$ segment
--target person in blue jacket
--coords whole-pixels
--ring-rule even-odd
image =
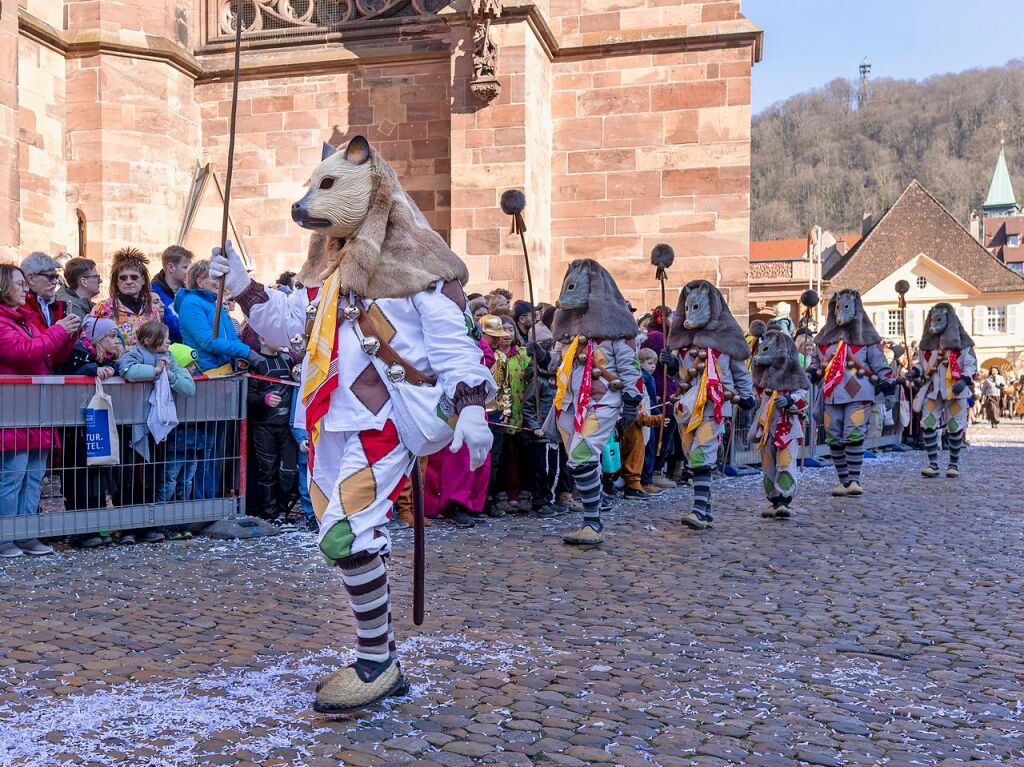
[[[191,264],[186,279],[186,287],[178,289],[174,302],[184,343],[195,350],[198,370],[204,375],[225,375],[233,373],[236,359],[244,359],[254,368],[264,358],[240,339],[227,311],[221,308],[218,337],[214,337],[213,322],[216,305],[217,281],[209,276],[209,260],[201,260]],[[196,446],[199,458],[193,482],[193,497],[200,499],[222,498],[225,489],[222,482],[224,471],[232,461],[228,457],[228,445],[236,442],[235,426],[229,422],[212,422],[201,427],[196,436]]]
[[[213,321],[216,304],[217,281],[209,276],[209,260],[199,260],[190,267],[186,281],[186,287],[179,289],[173,302],[177,312],[183,342],[196,351],[198,369],[205,375],[230,373],[237,358],[247,360],[250,366],[256,366],[263,358],[240,339],[227,311],[222,307],[218,337],[213,336]]]

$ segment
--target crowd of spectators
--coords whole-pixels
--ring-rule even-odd
[[[218,333],[214,333],[217,284],[209,275],[209,264],[178,245],[163,250],[160,270],[151,278],[148,257],[132,247],[115,253],[104,298],[104,280],[93,261],[77,257],[60,262],[43,253],[32,253],[20,265],[0,264],[0,374],[89,376],[104,381],[117,376],[133,382],[154,381],[165,374],[171,391],[185,398],[197,392],[193,377],[249,373],[247,451],[236,449],[243,437],[235,423],[179,423],[158,445],[135,433],[124,435],[121,459],[132,470],[85,466],[82,429],[60,431],[44,427],[0,428],[0,515],[36,514],[47,473],[60,463],[68,509],[85,509],[246,495],[246,512],[286,529],[317,529],[307,485],[308,436],[296,417],[299,392],[294,352],[275,346],[232,317],[230,300],[221,310]],[[486,407],[494,442],[487,462],[470,472],[468,453],[443,451],[422,460],[426,516],[466,528],[514,513],[546,518],[577,509],[563,445],[544,427],[555,400],[558,348],[551,329],[556,308],[515,299],[507,290],[468,295],[482,365],[490,368],[499,393]],[[645,398],[636,423],[617,433],[603,459],[606,499],[646,500],[689,480],[669,402],[677,390],[674,378],[662,376],[667,357],[663,329],[671,318],[671,308],[659,306],[637,317],[640,332],[636,340]],[[973,405],[992,422],[1021,413],[1020,381],[995,369],[979,374]],[[876,401],[875,434],[908,425],[907,440],[915,439],[908,390]],[[190,535],[184,527],[80,535],[76,543],[89,549],[111,543],[157,542]],[[53,547],[35,539],[0,542],[0,557],[51,554]],[[907,370],[907,350],[887,342],[884,351],[898,378]],[[409,489],[395,504],[393,524],[400,527],[413,522]],[[811,328],[795,328],[796,347],[805,355],[813,342]],[[280,275],[274,287],[285,292],[303,289],[291,271]],[[718,459],[723,470],[732,436],[746,434],[745,424],[735,424]],[[246,487],[238,487],[240,454],[247,455]]]

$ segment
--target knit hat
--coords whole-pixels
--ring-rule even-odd
[[[176,343],[169,346],[169,351],[178,365],[182,368],[186,368],[197,361],[197,353],[193,348],[181,343]]]
[[[114,321],[108,318],[87,316],[83,321],[82,326],[82,334],[95,344],[109,335],[118,331],[118,327]]]
[[[513,306],[513,318],[516,322],[521,316],[529,314],[533,311],[533,307],[528,301],[522,300],[517,300]]]

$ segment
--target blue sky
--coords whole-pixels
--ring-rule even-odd
[[[793,94],[817,87],[839,77],[856,77],[863,57],[868,56],[874,77],[923,79],[931,75],[1004,64],[1014,58],[1024,58],[1024,3],[1019,0],[884,0],[742,0],[742,13],[765,30],[763,59],[753,69],[752,104],[754,113]]]

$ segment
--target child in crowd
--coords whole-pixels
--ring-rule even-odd
[[[102,381],[117,375],[117,362],[125,350],[117,325],[109,318],[86,316],[82,324],[82,331],[62,372],[66,375],[93,376]],[[75,508],[81,509],[102,507],[113,508],[119,492],[119,485],[114,467],[102,466],[74,470],[73,486],[69,491],[69,497]],[[77,542],[84,548],[94,548],[112,543],[113,538],[108,530],[82,536]],[[85,466],[85,434],[82,430],[75,442],[75,455],[65,455],[65,466]]]
[[[162,480],[158,487],[156,498],[157,503],[188,500],[192,495],[193,481],[202,447],[201,441],[203,433],[196,424],[180,424],[171,431],[166,440],[165,468]],[[195,376],[197,353],[190,347],[179,343],[170,345],[169,351],[176,364],[191,376]],[[185,530],[171,532],[171,539],[191,537],[191,533]]]
[[[300,391],[298,387],[294,387],[292,398],[292,407],[293,417],[291,431],[297,447],[297,459],[296,464],[298,483],[299,502],[306,530],[317,534],[319,527],[313,509],[308,486],[308,478],[309,468],[308,464],[309,438],[307,430],[295,418],[299,405]]]
[[[191,375],[179,365],[169,351],[170,344],[169,329],[162,321],[152,320],[142,324],[137,333],[137,345],[126,352],[118,362],[118,372],[128,381],[153,381],[166,372],[171,391],[188,397],[194,396],[197,388]],[[164,540],[165,536],[154,529],[145,529],[132,536],[122,536],[122,544],[128,538],[136,538],[148,544]],[[157,502],[165,502],[171,498],[167,494],[167,487],[178,487],[178,476],[172,477],[171,482],[166,476],[157,494]],[[187,455],[186,438],[183,432],[182,437],[174,436],[175,449],[180,448],[183,455]],[[186,471],[187,461],[175,468],[175,474]],[[175,435],[176,429],[168,436]]]
[[[624,497],[628,500],[644,500],[660,493],[660,489],[642,483],[642,475],[645,462],[647,437],[657,440],[657,429],[666,422],[660,408],[654,410],[653,405],[657,402],[656,397],[652,400],[643,377],[641,384],[644,388],[641,409],[637,416],[636,421],[621,432],[622,476],[625,484]],[[652,376],[658,363],[658,355],[653,349],[643,348],[638,351],[642,375]],[[647,429],[652,430],[645,435]]]
[[[553,405],[557,389],[556,375],[557,368],[552,357],[548,356],[543,360],[538,356],[538,376],[532,376],[532,365],[526,372],[529,379],[523,398],[522,417],[524,433],[530,436],[528,448],[532,464],[530,479],[533,512],[540,517],[551,517],[565,510],[555,505],[556,494],[562,497],[570,496],[569,476],[566,467],[567,457],[560,441],[553,442],[546,437],[543,426]],[[541,343],[545,351],[553,345],[553,340]],[[538,399],[540,407],[539,413],[537,407]]]
[[[277,383],[256,378],[250,380],[248,392],[249,416],[251,427],[256,489],[252,514],[266,518],[285,529],[296,529],[287,519],[287,513],[293,502],[297,477],[297,444],[292,435],[293,359],[289,352],[260,337],[262,359],[249,370],[255,375],[281,381]]]
[[[64,375],[94,376],[102,380],[107,380],[117,374],[117,362],[125,350],[117,326],[111,319],[87,316],[83,321],[81,334],[76,342],[69,359],[62,371]]]

